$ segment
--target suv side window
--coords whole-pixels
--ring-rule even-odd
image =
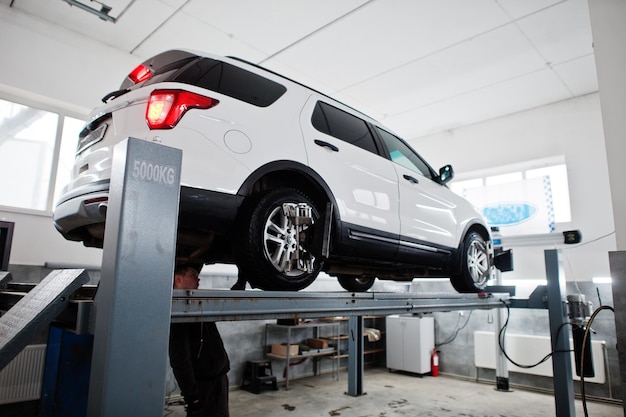
[[[376,130],[386,145],[389,159],[398,164],[425,177],[432,179],[432,170],[420,156],[401,139],[376,126]]]
[[[311,122],[315,129],[319,131],[356,146],[378,155],[378,150],[373,136],[366,122],[359,118],[335,107],[318,101],[313,112]]]
[[[220,93],[259,107],[266,107],[272,104],[285,93],[286,87],[264,77],[230,64],[208,58],[202,58],[190,64],[182,71],[173,77],[172,81],[194,85]]]

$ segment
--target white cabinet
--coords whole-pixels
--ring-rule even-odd
[[[397,370],[423,374],[431,372],[431,358],[432,352],[435,346],[434,335],[434,318],[409,315],[393,315],[386,318],[386,336],[387,346],[386,350],[387,366],[390,370]]]

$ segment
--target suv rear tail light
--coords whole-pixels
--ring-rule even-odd
[[[127,77],[135,84],[151,79],[153,74],[151,70],[146,66],[140,63]]]
[[[193,108],[206,109],[213,107],[219,103],[219,100],[182,90],[155,90],[151,94],[146,111],[146,119],[150,129],[169,129],[174,127],[182,117],[186,111]]]

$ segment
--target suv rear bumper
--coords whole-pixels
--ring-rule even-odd
[[[77,189],[63,196],[55,208],[53,218],[55,227],[66,239],[76,241],[84,241],[86,246],[102,247],[102,241],[104,237],[104,227],[109,196],[109,180],[104,180]],[[239,195],[234,195],[182,186],[179,204],[179,226],[219,234],[224,234],[230,232],[241,207],[244,197]]]
[[[109,180],[104,180],[81,187],[63,196],[55,208],[53,218],[55,227],[66,239],[73,240],[83,240],[83,232],[79,232],[85,228],[94,224],[104,223],[106,216],[106,205],[108,201]]]

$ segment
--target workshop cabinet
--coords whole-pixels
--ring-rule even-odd
[[[386,334],[387,346],[386,350],[387,366],[390,370],[406,371],[419,374],[423,374],[431,372],[431,358],[432,352],[435,346],[434,335],[434,317],[423,317],[412,315],[393,315],[386,318]]]

